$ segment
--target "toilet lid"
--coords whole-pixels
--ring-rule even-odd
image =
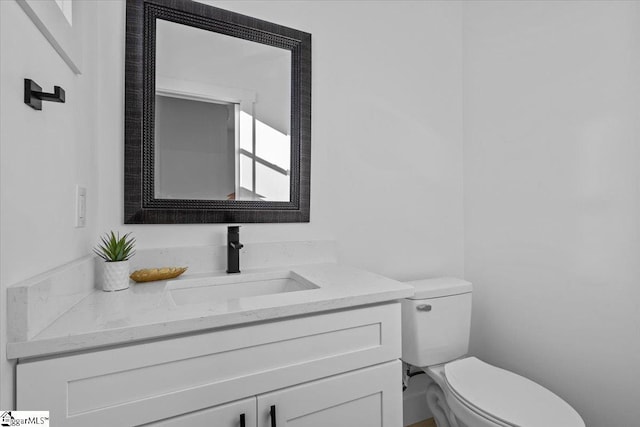
[[[458,397],[462,398],[469,405],[508,424],[520,427],[534,427],[538,426],[553,427],[585,427],[584,422],[576,411],[562,399],[547,389],[532,381],[508,371],[487,364],[474,357],[470,357],[445,364],[445,377],[448,384]]]

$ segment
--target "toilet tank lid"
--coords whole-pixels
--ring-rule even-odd
[[[406,283],[415,287],[415,294],[408,299],[416,300],[450,296],[472,292],[472,285],[470,282],[454,277],[439,277],[441,278],[423,279],[406,282]]]

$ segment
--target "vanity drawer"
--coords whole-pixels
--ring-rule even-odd
[[[401,353],[400,306],[398,302],[381,305],[255,324],[94,352],[19,363],[17,369],[17,409],[50,410],[53,424],[74,426],[137,425],[305,382],[399,358]]]

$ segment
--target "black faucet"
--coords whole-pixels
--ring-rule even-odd
[[[229,226],[228,229],[227,239],[228,243],[227,248],[227,273],[240,273],[239,260],[240,249],[244,247],[239,241],[239,230],[240,226]]]

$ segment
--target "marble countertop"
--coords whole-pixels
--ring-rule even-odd
[[[242,325],[248,323],[383,302],[413,296],[413,287],[376,274],[337,264],[315,264],[271,269],[244,270],[240,275],[228,276],[223,272],[185,276],[176,280],[134,284],[127,290],[116,292],[105,292],[97,290],[79,302],[30,340],[7,343],[7,357],[11,359],[44,356],[130,343],[211,329]],[[319,287],[315,289],[212,301],[204,299],[185,303],[176,303],[171,291],[180,288],[181,284],[186,286],[198,279],[233,277],[233,280],[263,280],[287,273],[291,272]]]

